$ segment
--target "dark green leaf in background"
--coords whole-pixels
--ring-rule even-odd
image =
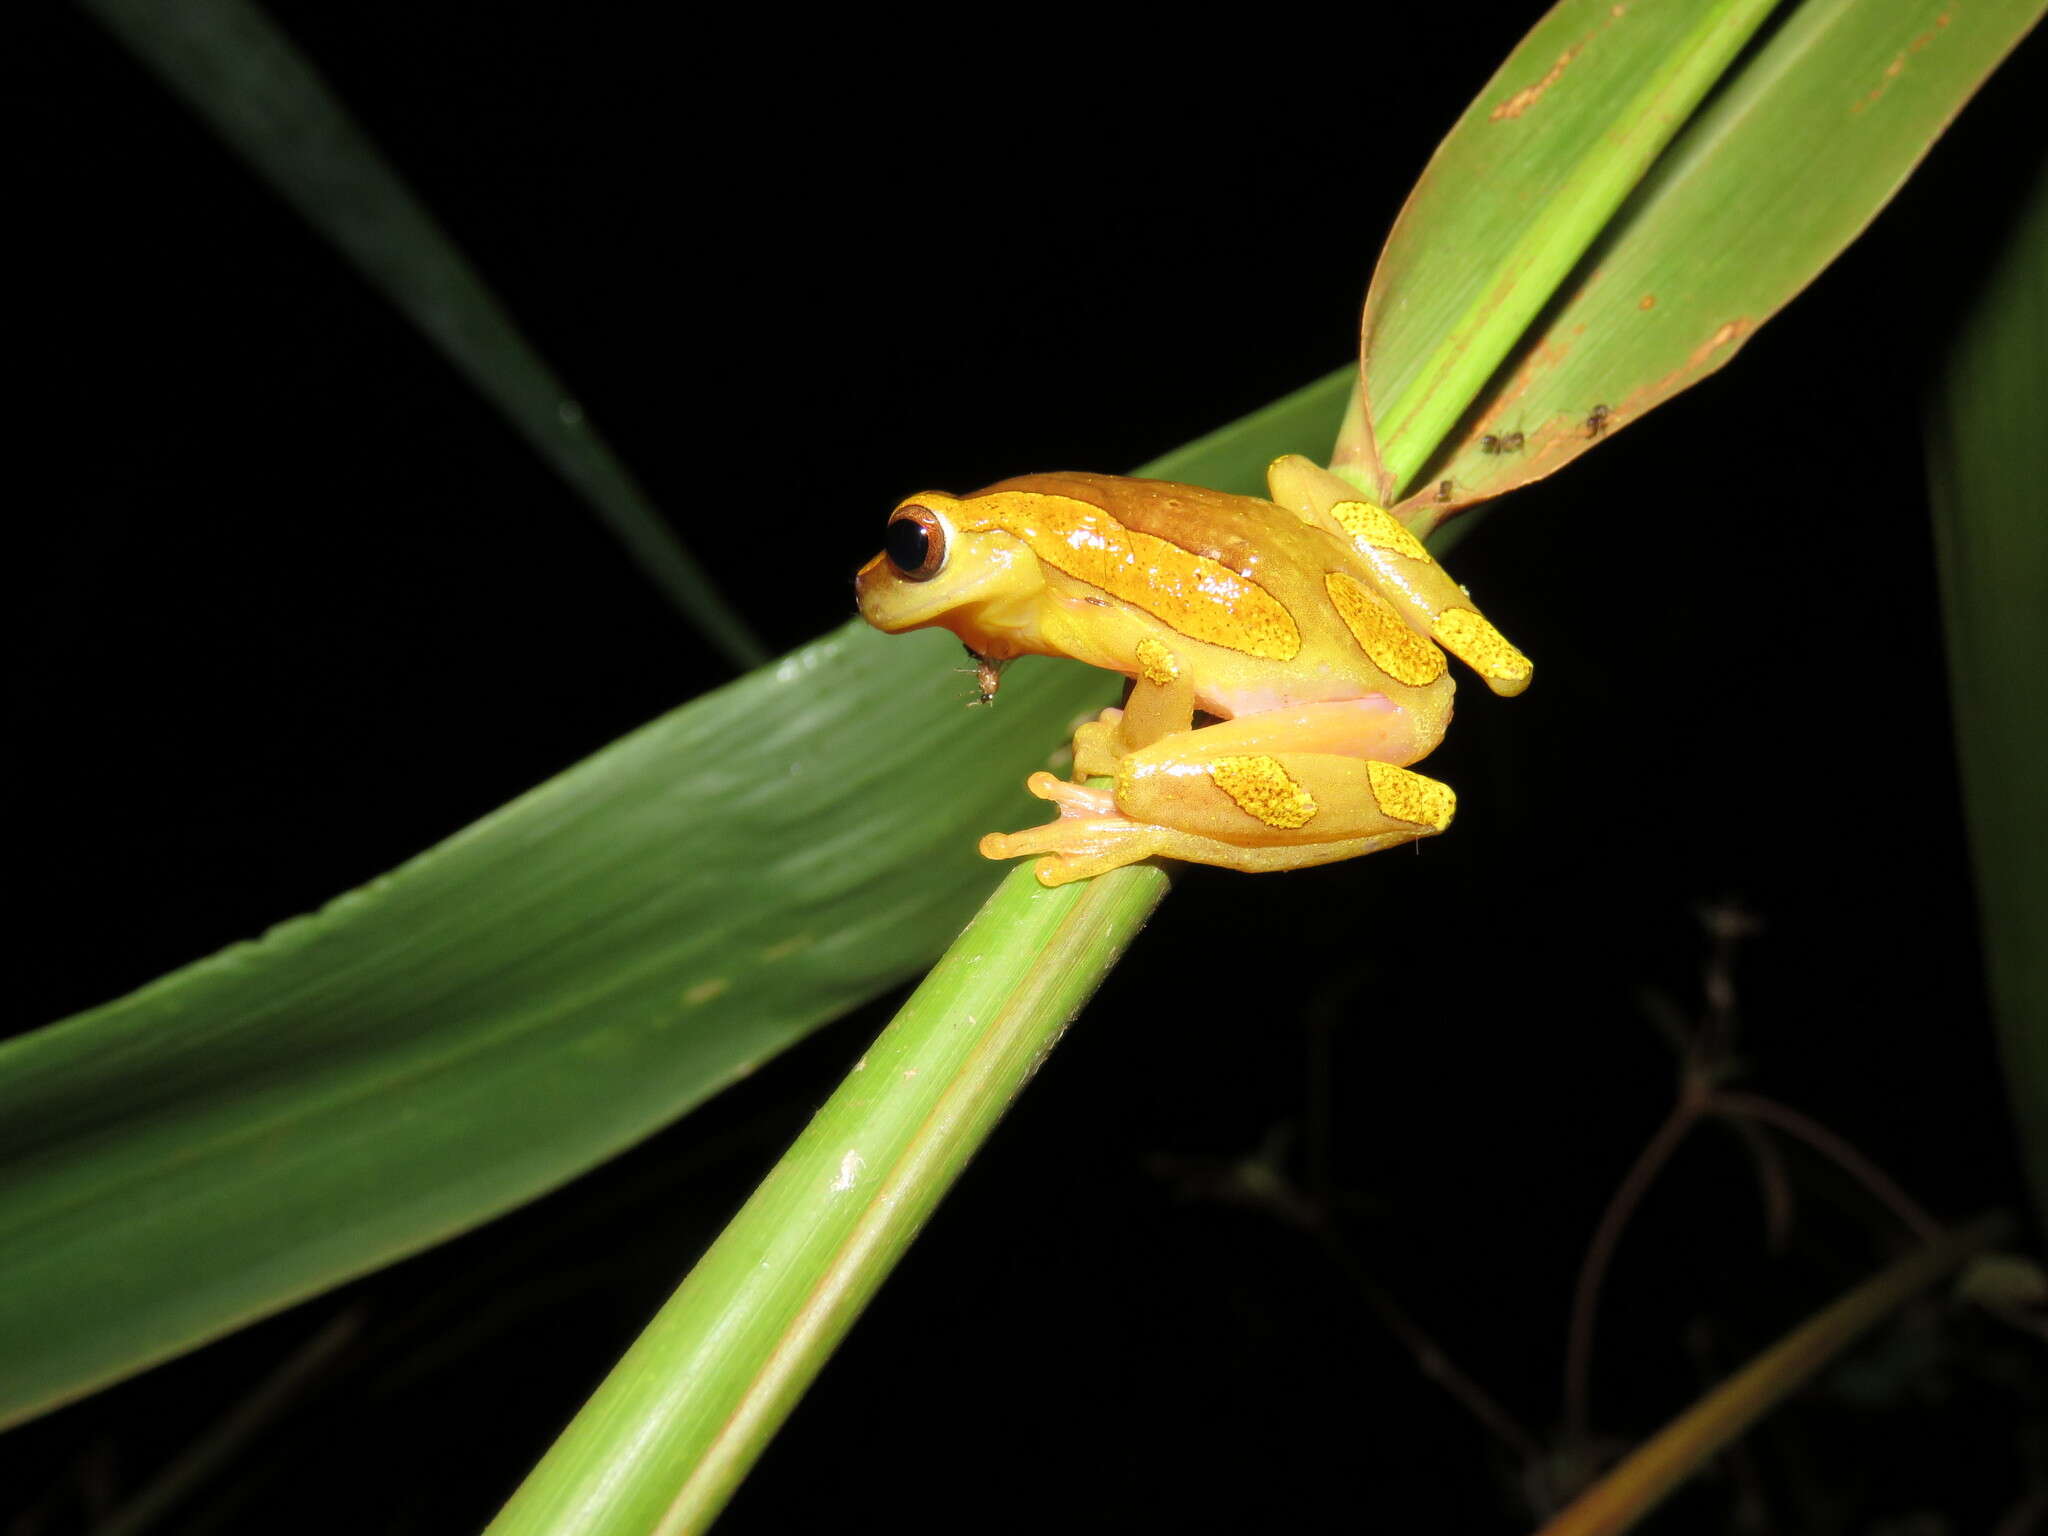
[[[1968,316],[1929,413],[1929,466],[1948,641],[1955,725],[1989,984],[2010,1093],[2037,1210],[2048,1225],[2048,679],[2048,416],[2048,178],[2037,176],[2008,249]]]
[[[245,0],[80,0],[80,4],[140,58],[413,323],[597,512],[646,575],[728,658],[745,667],[760,663],[766,653],[531,345],[444,229],[417,199],[309,62],[265,13]]]

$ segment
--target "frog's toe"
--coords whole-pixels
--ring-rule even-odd
[[[1072,813],[1063,805],[1061,817],[1047,824],[1010,834],[996,833],[985,836],[978,845],[983,856],[996,860],[1042,855],[1034,873],[1043,885],[1054,886],[1085,878],[1150,856],[1158,850],[1161,829],[1112,814]],[[1109,800],[1105,792],[1087,790],[1053,781],[1061,789]]]
[[[1035,796],[1056,803],[1062,819],[1081,817],[1115,817],[1116,809],[1113,794],[1108,791],[1066,781],[1048,772],[1041,771],[1031,774],[1026,782],[1026,789]]]
[[[1034,875],[1042,885],[1053,887],[1099,875],[1153,856],[1160,851],[1151,833],[1155,829],[1137,828],[1132,836],[1119,840],[1113,845],[1090,853],[1054,855],[1040,859],[1034,869]]]
[[[979,840],[978,849],[984,858],[998,861],[1022,856],[1033,851],[1025,842],[1029,832],[1021,832],[1016,834],[994,833],[986,834]]]
[[[1040,884],[1049,888],[1055,888],[1085,877],[1084,873],[1078,870],[1079,861],[1062,855],[1051,855],[1039,859],[1033,867],[1033,874]]]
[[[981,839],[979,849],[985,857],[998,860],[1044,854],[1073,856],[1093,853],[1118,844],[1140,829],[1137,825],[1116,817],[1092,818],[1063,817],[1047,824],[1013,833],[991,833]]]

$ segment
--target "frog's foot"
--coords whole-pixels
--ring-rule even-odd
[[[1112,791],[1066,781],[1049,772],[1039,771],[1028,776],[1025,787],[1033,795],[1052,802],[1058,807],[1060,820],[1116,818],[1116,804]],[[1056,822],[1037,830],[1044,831],[1060,825]]]
[[[1092,777],[1113,776],[1123,750],[1119,739],[1119,728],[1125,712],[1120,708],[1111,707],[1103,710],[1096,720],[1079,726],[1073,738],[1074,777],[1077,782]]]
[[[1042,885],[1055,887],[1151,858],[1166,858],[1213,865],[1249,873],[1292,869],[1341,860],[1405,843],[1428,833],[1420,828],[1299,846],[1245,846],[1176,829],[1137,822],[1118,815],[1063,815],[1047,825],[1012,834],[991,834],[982,838],[979,851],[992,860],[1043,854],[1033,872]]]
[[[1166,829],[1136,822],[1118,814],[1111,792],[1060,780],[1048,772],[1031,774],[1026,786],[1030,792],[1059,806],[1059,816],[1048,824],[1011,834],[991,833],[978,844],[983,856],[997,860],[1044,854],[1034,871],[1039,881],[1049,887],[1091,877],[1160,853],[1171,834]]]

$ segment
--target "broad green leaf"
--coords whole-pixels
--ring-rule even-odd
[[[1489,377],[1778,0],[1654,0],[1622,6],[1603,0],[1562,0],[1516,47],[1454,127],[1412,190],[1375,271],[1362,319],[1362,408],[1348,420],[1333,468],[1352,476],[1387,502],[1427,464]]]
[[[995,707],[973,710],[957,644],[938,632],[886,638],[857,623],[664,717],[369,886],[123,999],[0,1047],[0,1374],[0,1425],[26,1417],[485,1220],[570,1178],[682,1113],[818,1024],[913,973],[937,954],[1001,872],[974,852],[978,834],[1043,819],[1019,786],[1081,715],[1113,697],[1112,678],[1072,664],[1028,659],[1010,669]],[[1249,486],[1276,452],[1319,448],[1333,433],[1348,381],[1328,378],[1142,469],[1151,474]]]
[[[1173,480],[1238,494],[1266,496],[1266,467],[1274,458],[1291,452],[1319,458],[1335,437],[1357,374],[1349,365],[1139,468],[1136,475]]]
[[[2048,176],[2037,179],[2013,240],[1964,324],[1929,414],[1929,466],[1948,643],[1955,727],[1989,983],[2013,1107],[2037,1209],[2048,1224],[2048,943],[2048,798],[2042,792],[2042,766],[2048,753],[2048,525],[2048,226]]]
[[[369,886],[95,1011],[0,1047],[0,1408],[0,1423],[36,1411],[467,1227],[558,1184],[659,1127],[827,1019],[925,965],[1000,873],[974,853],[977,833],[1037,819],[1017,788],[1074,717],[1106,697],[1103,675],[1052,663],[1019,664],[994,709],[972,709],[956,646],[935,635],[891,642],[857,622],[650,725]]]
[[[80,4],[146,64],[278,193],[344,254],[510,422],[598,513],[647,576],[730,659],[747,667],[765,660],[764,650],[520,331],[447,233],[416,198],[307,60],[250,0],[79,0]]]
[[[1807,0],[1727,75],[1567,274],[1557,270],[1555,246],[1522,229],[1577,218],[1576,205],[1560,206],[1556,189],[1576,187],[1612,148],[1585,137],[1577,96],[1605,92],[1594,70],[1634,27],[1673,26],[1672,11],[1706,24],[1711,10],[1682,4],[1582,5],[1566,0],[1510,60],[1439,150],[1389,244],[1368,302],[1364,364],[1384,465],[1361,430],[1349,430],[1336,467],[1390,497],[1424,480],[1403,514],[1425,530],[1458,506],[1550,474],[1599,440],[1721,366],[1869,224],[1988,74],[2041,16],[2038,0],[1991,0],[1965,7],[1920,0]],[[1488,320],[1495,295],[1517,315],[1548,300],[1533,329],[1497,349],[1503,326],[1444,330],[1471,310]],[[1507,203],[1511,223],[1493,230],[1459,200]],[[1483,436],[1522,432],[1520,452],[1485,453]],[[1638,133],[1634,119],[1618,118],[1610,132]],[[1494,187],[1498,198],[1471,198],[1476,185]],[[1448,478],[1454,491],[1441,503],[1434,488]],[[1532,245],[1546,260],[1520,263]]]

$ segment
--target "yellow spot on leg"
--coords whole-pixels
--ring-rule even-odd
[[[1332,514],[1352,538],[1361,545],[1390,551],[1408,558],[1426,561],[1430,559],[1427,550],[1415,536],[1389,512],[1373,504],[1361,501],[1340,501],[1331,507]]]
[[[1397,766],[1369,760],[1367,770],[1374,797],[1382,811],[1395,819],[1432,827],[1440,832],[1448,825],[1455,811],[1455,795],[1448,785]]]
[[[1494,692],[1510,697],[1523,691],[1532,676],[1534,664],[1481,615],[1472,609],[1450,608],[1440,614],[1433,627],[1437,640],[1487,679]]]
[[[1354,578],[1342,573],[1327,573],[1324,584],[1330,601],[1366,654],[1380,670],[1399,683],[1420,687],[1432,682],[1446,669],[1443,655],[1431,642],[1406,624],[1392,605]]]
[[[1160,641],[1147,637],[1139,641],[1136,647],[1136,656],[1141,674],[1148,682],[1162,686],[1175,680],[1180,674],[1178,663],[1172,652]]]
[[[1306,824],[1316,813],[1316,804],[1306,788],[1293,779],[1275,757],[1263,754],[1217,758],[1210,767],[1211,780],[1243,810],[1270,827],[1293,830]]]

